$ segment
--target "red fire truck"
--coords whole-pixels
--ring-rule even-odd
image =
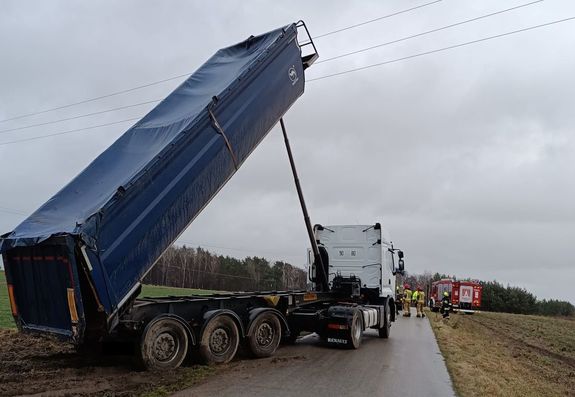
[[[449,294],[453,310],[468,313],[472,313],[480,309],[481,305],[482,291],[482,287],[479,283],[472,281],[458,281],[451,279],[444,279],[433,282],[431,288],[430,300],[429,304],[432,311],[438,311],[441,306],[441,301],[445,291]]]

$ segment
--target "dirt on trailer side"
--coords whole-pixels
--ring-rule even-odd
[[[51,396],[137,396],[163,396],[190,386],[213,374],[217,370],[211,367],[201,366],[184,367],[174,371],[155,373],[139,370],[132,355],[110,354],[78,354],[73,346],[43,338],[21,334],[14,330],[0,329],[0,396],[29,395],[39,394]]]

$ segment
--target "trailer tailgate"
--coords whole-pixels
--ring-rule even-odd
[[[74,341],[78,336],[84,324],[83,310],[81,296],[78,286],[79,284],[73,257],[69,255],[68,247],[57,245],[40,245],[32,248],[28,247],[15,248],[3,256],[6,266],[6,276],[12,313],[19,328],[28,331],[49,333],[64,339],[70,339]]]

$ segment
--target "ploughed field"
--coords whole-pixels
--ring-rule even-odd
[[[429,318],[445,360],[457,393],[461,396],[575,396],[575,318],[565,318],[483,312],[472,315],[453,314],[449,320],[445,321],[436,313],[429,313]]]
[[[114,351],[101,354],[80,354],[70,345],[39,337],[18,334],[12,318],[4,272],[0,270],[0,396],[7,396],[40,393],[50,391],[52,395],[79,395],[86,396],[107,394],[117,396],[163,396],[184,388],[189,387],[216,371],[213,367],[195,365],[161,373],[153,373],[140,370],[131,353],[124,348]],[[141,296],[158,296],[199,294],[212,292],[207,291],[151,286],[144,286]]]

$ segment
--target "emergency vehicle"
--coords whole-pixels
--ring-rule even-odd
[[[430,299],[429,304],[432,311],[440,311],[442,297],[444,296],[444,292],[448,292],[453,310],[468,313],[473,313],[481,308],[482,291],[482,287],[478,282],[472,281],[458,281],[451,279],[442,279],[432,283]]]

